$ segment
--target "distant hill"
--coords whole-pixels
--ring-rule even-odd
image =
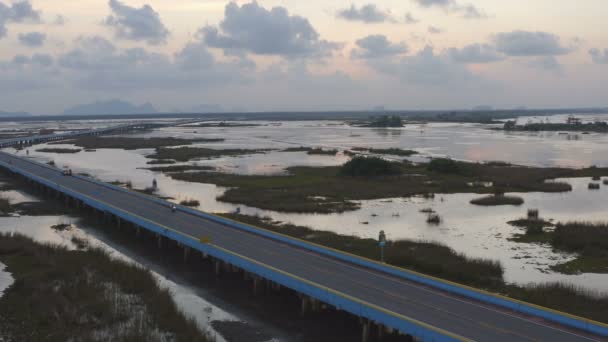
[[[150,103],[148,103],[138,106],[126,101],[118,100],[110,100],[106,101],[100,101],[88,104],[79,105],[66,109],[63,114],[66,115],[109,115],[132,114],[153,114],[158,112]]]
[[[10,112],[0,111],[0,117],[20,117],[31,116],[33,115],[27,112]]]

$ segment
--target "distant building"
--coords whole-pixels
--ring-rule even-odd
[[[572,125],[580,125],[582,123],[580,118],[575,117],[573,116],[569,116],[567,120],[567,124]]]

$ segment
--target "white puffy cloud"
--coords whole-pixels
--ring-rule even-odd
[[[597,64],[608,64],[608,49],[604,49],[603,52],[597,48],[593,48],[589,50],[589,53],[591,57],[593,62]]]
[[[562,75],[563,70],[561,65],[557,59],[553,56],[545,56],[543,57],[538,57],[525,62],[525,65],[532,68],[544,71],[553,73],[557,75]]]
[[[419,22],[419,20],[413,16],[414,15],[409,12],[407,12],[404,19],[406,24],[415,24]]]
[[[498,53],[493,45],[487,44],[471,44],[461,48],[452,48],[448,49],[447,53],[455,62],[467,64],[476,64],[496,62],[504,59],[504,55]]]
[[[365,59],[372,58],[377,58],[391,56],[402,54],[407,52],[408,48],[406,44],[402,42],[400,43],[392,43],[383,35],[369,35],[369,36],[359,39],[355,42],[359,49],[354,49],[351,53],[351,58],[361,58]]]
[[[432,47],[427,46],[415,55],[404,57],[397,61],[384,59],[376,60],[369,60],[370,66],[379,72],[389,75],[399,77],[402,82],[406,83],[437,87],[457,85],[473,80],[475,77],[464,65],[454,62],[448,57],[444,55],[435,53]]]
[[[393,21],[390,13],[381,10],[374,4],[370,3],[362,6],[358,8],[353,4],[351,7],[339,10],[337,13],[337,17],[347,20],[352,21],[357,21],[367,23],[377,23],[389,21]]]
[[[562,46],[559,36],[545,32],[536,32],[517,30],[516,31],[499,33],[495,35],[494,42],[498,51],[509,56],[553,56],[566,54],[572,51],[570,48]]]
[[[240,6],[233,2],[226,5],[224,18],[218,27],[208,26],[199,29],[199,36],[210,47],[223,49],[230,53],[241,51],[261,55],[275,55],[289,58],[308,57],[321,57],[329,55],[334,50],[342,45],[321,39],[319,34],[305,17],[290,15],[285,7],[275,7],[269,10],[259,6],[256,1]]]
[[[431,26],[428,27],[427,31],[432,34],[439,34],[443,32],[444,31],[440,28],[431,25]]]
[[[10,23],[19,23],[29,21],[37,23],[41,21],[40,17],[41,17],[40,11],[34,10],[29,0],[14,2],[10,7],[0,2],[0,38],[2,38],[6,35],[7,31],[6,25]]]
[[[449,13],[455,13],[466,19],[480,19],[487,18],[487,15],[481,10],[472,4],[462,4],[454,0],[412,0],[420,6],[426,8],[434,8],[432,7],[440,8],[444,10]]]
[[[140,8],[132,7],[126,5],[117,0],[110,0],[109,5],[113,13],[104,20],[104,24],[112,28],[115,32],[116,37],[123,39],[138,41],[143,41],[155,45],[165,43],[169,34],[168,30],[162,22],[158,13],[150,6],[146,4]]]
[[[27,33],[22,33],[18,35],[18,38],[21,44],[22,44],[29,47],[39,47],[43,46],[46,39],[46,34],[45,34],[41,32],[29,32]]]

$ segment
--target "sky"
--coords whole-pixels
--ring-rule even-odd
[[[389,0],[365,1],[279,0],[275,1],[165,0],[35,0],[21,1],[0,0],[0,111],[26,111],[38,114],[54,114],[76,105],[118,98],[136,104],[150,103],[160,111],[190,111],[217,105],[228,111],[299,111],[391,109],[466,109],[482,106],[509,108],[607,107],[606,84],[608,80],[608,3],[604,0]]]

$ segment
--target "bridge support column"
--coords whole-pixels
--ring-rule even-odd
[[[215,260],[214,261],[214,270],[216,275],[220,275],[221,273],[221,271],[222,261],[221,261],[217,259]]]
[[[162,239],[162,235],[158,234],[157,235],[157,245],[159,249],[162,248],[162,244],[163,240]]]
[[[302,295],[300,296],[301,300],[301,309],[300,311],[301,315],[304,315],[308,313],[309,312],[310,304],[310,299],[309,297],[305,295]]]
[[[257,276],[253,276],[253,294],[256,296],[261,294],[262,292],[262,283],[263,279]]]
[[[184,246],[183,249],[183,254],[184,262],[187,262],[189,257],[190,251],[190,247]]]
[[[361,341],[364,342],[368,342],[370,337],[370,333],[371,323],[368,319],[363,319],[362,324],[362,337]]]
[[[136,229],[136,237],[140,237],[141,235],[141,227],[137,226]]]

